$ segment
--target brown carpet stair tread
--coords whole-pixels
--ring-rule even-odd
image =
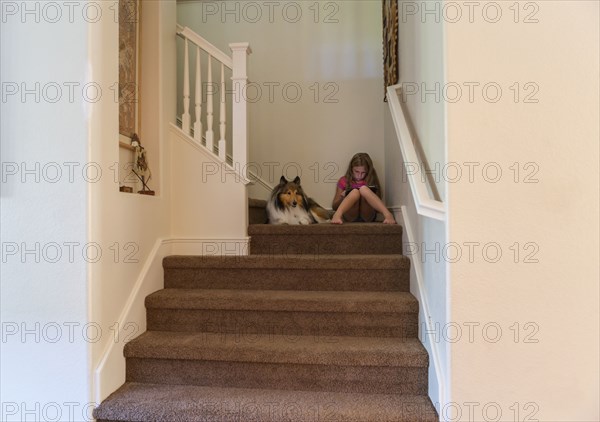
[[[212,256],[176,255],[163,258],[163,269],[212,268],[243,269],[264,268],[284,270],[341,269],[345,270],[358,269],[372,269],[376,270],[389,269],[396,269],[400,270],[410,268],[410,260],[406,257],[399,254],[387,255],[268,255],[251,255],[230,257]]]
[[[379,223],[355,223],[340,225],[325,224],[303,225],[285,225],[251,224],[247,230],[250,237],[249,253],[253,255],[267,254],[272,255],[286,255],[303,254],[321,256],[325,254],[331,254],[342,256],[354,254],[359,255],[402,255],[402,227],[398,225],[386,225]]]
[[[253,421],[276,422],[280,421],[295,422],[326,421],[353,422],[433,422],[438,420],[432,403],[427,396],[348,393],[322,392],[211,387],[184,385],[167,385],[136,383],[128,382],[106,399],[95,412],[95,417],[100,421],[179,422],[204,422],[211,421],[228,422]]]
[[[339,225],[325,223],[323,224],[301,225],[280,225],[258,224],[250,224],[248,227],[248,235],[290,234],[291,235],[299,234],[306,235],[337,235],[341,234],[368,235],[401,235],[404,228],[400,225],[390,225],[379,223],[355,223]]]
[[[214,333],[148,331],[126,344],[124,351],[125,357],[131,358],[192,360],[290,364],[350,366],[428,367],[428,354],[417,338],[388,338],[319,336],[301,336],[264,334],[237,336],[236,334]]]
[[[148,296],[145,301],[147,309],[200,309],[233,310],[276,311],[312,312],[357,312],[380,313],[418,313],[418,302],[414,296],[408,292],[365,292],[343,291],[309,291],[275,290],[177,289],[163,289]]]

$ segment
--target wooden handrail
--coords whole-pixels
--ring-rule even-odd
[[[230,69],[234,68],[232,58],[196,33],[188,27],[183,27],[179,25],[177,27],[177,34],[183,38],[187,39],[205,51],[211,56],[216,59]]]

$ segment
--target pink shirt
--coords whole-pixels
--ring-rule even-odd
[[[337,185],[337,187],[344,191],[346,190],[347,184],[347,180],[345,176],[343,176],[338,180]],[[367,181],[363,180],[358,182],[352,181],[351,185],[350,185],[352,189],[358,189],[361,187],[366,185],[366,182]]]

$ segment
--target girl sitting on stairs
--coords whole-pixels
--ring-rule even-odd
[[[366,153],[357,153],[352,157],[345,176],[342,176],[338,181],[335,195],[333,200],[332,207],[336,211],[331,220],[331,224],[342,224],[344,220],[348,222],[370,222],[375,221],[377,211],[383,214],[384,218],[383,224],[397,224],[394,218],[381,199],[381,189],[378,177],[370,156]]]

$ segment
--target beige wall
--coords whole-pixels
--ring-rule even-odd
[[[493,25],[476,12],[473,23],[446,23],[446,83],[498,83],[504,96],[493,104],[476,90],[474,99],[447,103],[447,160],[467,172],[466,162],[477,164],[473,183],[465,179],[447,183],[449,241],[462,246],[463,256],[450,265],[450,299],[446,303],[450,306],[451,324],[462,328],[462,336],[451,343],[451,400],[455,407],[441,410],[452,420],[468,420],[472,408],[478,421],[485,406],[491,421],[498,405],[505,421],[528,416],[541,420],[598,421],[598,292],[598,78],[598,3],[585,1],[522,3],[517,24],[511,2],[504,4],[502,19]],[[161,196],[144,197],[119,193],[110,169],[119,160],[117,106],[109,94],[93,105],[79,100],[69,104],[19,102],[2,106],[2,152],[4,161],[94,162],[105,174],[97,183],[7,183],[2,187],[2,242],[97,242],[104,252],[98,263],[34,264],[15,261],[2,265],[2,318],[20,323],[98,323],[104,332],[99,341],[54,344],[2,343],[2,401],[24,402],[28,409],[43,401],[82,402],[104,397],[124,381],[122,342],[133,329],[144,330],[143,291],[136,298],[134,289],[145,269],[157,263],[148,261],[159,238],[189,232],[172,224],[172,208],[189,206],[182,187],[176,204],[169,199],[170,150],[167,122],[175,116],[173,87],[175,2],[148,2],[148,20],[160,22],[158,34],[149,34],[158,45],[154,55],[145,57],[158,67],[158,89],[145,121],[158,121],[158,164],[161,176]],[[256,31],[255,54],[267,54],[268,71],[252,75],[255,81],[295,81],[286,74],[306,64],[297,83],[338,81],[339,104],[263,104],[272,122],[257,121],[255,161],[300,162],[310,192],[326,203],[330,190],[321,178],[310,186],[310,163],[338,162],[341,171],[355,149],[368,149],[384,174],[383,122],[379,84],[375,77],[354,90],[356,77],[379,73],[379,59],[375,60],[375,29],[362,27],[362,16],[372,16],[367,22],[380,22],[372,2],[362,2],[353,10],[340,1],[339,26],[291,26],[279,21],[276,32]],[[117,27],[112,18],[93,24],[2,25],[2,75],[17,82],[43,80],[32,60],[43,59],[53,64],[42,69],[67,81],[96,82],[108,93],[117,76]],[[326,32],[329,43],[306,45],[294,33]],[[499,246],[503,257],[493,264],[494,249],[475,248],[472,263],[468,255],[467,242]],[[485,163],[503,170],[500,180],[492,184],[480,172]],[[110,356],[92,393],[88,384],[108,351]],[[280,63],[290,47],[299,52],[298,61]],[[154,269],[150,287],[160,287],[160,267]],[[113,348],[115,322],[122,331],[118,345]],[[284,44],[273,39],[285,32],[293,42]],[[46,57],[18,55],[29,50],[43,51]],[[347,62],[357,49],[366,60]],[[521,23],[533,11],[538,23]],[[514,83],[519,81],[519,100],[514,102]],[[135,302],[130,314],[123,314],[129,300]],[[25,377],[20,369],[25,365],[34,371]],[[42,380],[62,380],[64,385],[48,384]],[[189,154],[183,145],[176,146],[183,157]],[[397,153],[393,145],[386,145],[385,153]],[[420,227],[425,236],[434,233],[425,226]],[[455,409],[462,411],[462,418],[452,418]],[[108,2],[103,15],[113,16]],[[494,343],[498,326],[503,335]],[[133,249],[132,263],[124,261]]]
[[[463,257],[450,265],[451,291],[451,320],[463,327],[463,338],[451,344],[451,400],[462,407],[462,420],[470,420],[466,402],[476,402],[475,419],[480,421],[485,404],[491,421],[497,404],[502,412],[502,420],[515,420],[515,408],[519,409],[521,420],[527,415],[542,421],[599,421],[598,278],[599,185],[598,174],[599,4],[588,1],[534,2],[527,11],[522,8],[519,23],[515,23],[511,2],[501,2],[503,15],[498,23],[487,23],[480,11],[474,15],[474,22],[446,23],[447,82],[477,81],[483,85],[492,81],[503,89],[503,98],[493,104],[477,91],[472,103],[466,100],[448,104],[448,162],[479,162],[472,184],[466,178],[448,185],[450,241],[464,246],[466,242],[497,243],[482,254],[482,246],[475,249],[473,262],[469,262],[465,246]],[[496,183],[485,181],[480,169],[488,162],[504,171]],[[517,103],[510,88],[516,82],[521,83],[521,95]],[[523,18],[536,10],[537,23],[523,23]],[[467,325],[475,323],[473,342],[469,341]],[[516,181],[511,167],[516,161],[521,169]],[[535,104],[524,101],[536,86],[538,90],[529,100],[536,99]],[[492,264],[496,250],[502,250],[501,260]],[[503,333],[494,343],[498,326]],[[489,323],[487,334],[482,328]]]
[[[193,29],[226,53],[230,42],[249,41],[253,52],[249,59],[249,80],[260,87],[260,98],[249,105],[249,158],[264,180],[272,186],[277,184],[284,169],[289,179],[300,174],[306,191],[325,206],[330,206],[337,180],[344,172],[352,155],[360,150],[370,153],[380,174],[384,174],[383,139],[383,103],[381,15],[380,3],[372,1],[300,2],[275,2],[271,14],[267,2],[218,2],[186,1],[178,4],[178,22]],[[259,186],[250,188],[250,196],[266,198],[270,192]],[[269,83],[273,85],[273,98],[269,99]],[[301,87],[301,95],[297,96],[295,87]],[[258,18],[256,5],[260,6],[261,14]],[[287,98],[283,89],[288,84]],[[233,11],[223,16],[225,10]]]
[[[443,85],[444,77],[444,38],[442,21],[437,21],[427,14],[424,20],[420,14],[425,7],[423,2],[405,1],[400,0],[398,4],[399,10],[399,28],[398,55],[399,81],[404,87],[403,94],[401,98],[407,109],[414,128],[415,139],[419,144],[428,165],[434,173],[432,180],[440,196],[440,200],[445,201],[445,181],[438,169],[444,167],[445,159],[444,138],[445,134],[444,117],[444,109],[445,103],[440,95],[438,99],[430,92],[435,91],[435,87]],[[428,1],[426,7],[433,11],[435,6],[441,8],[442,1]],[[421,171],[425,175],[425,165]]]
[[[87,202],[90,186],[82,169],[87,167],[93,180],[95,165],[88,160],[89,110],[92,102],[83,93],[83,86],[92,81],[87,60],[90,53],[87,22],[75,15],[71,22],[53,23],[55,9],[48,11],[47,20],[33,4],[1,2],[2,22],[0,26],[0,69],[2,92],[0,107],[0,153],[2,164],[0,199],[2,257],[0,265],[0,312],[2,339],[0,346],[0,419],[4,421],[38,420],[69,414],[81,419],[88,418],[91,395],[88,354],[90,345],[85,336],[89,310],[86,274],[88,263],[83,253],[89,244],[91,257],[96,250],[90,241],[86,216],[90,207]]]
[[[168,98],[174,87],[169,87],[170,78],[174,81],[174,50],[169,46],[173,43],[175,1],[156,2],[144,2],[142,9],[142,45],[152,46],[142,51],[142,58],[144,67],[142,121],[142,142],[148,146],[148,158],[155,175],[151,184],[160,194],[154,197],[119,192],[113,177],[105,177],[90,186],[90,208],[89,221],[90,239],[102,245],[105,252],[104,258],[90,267],[90,285],[91,321],[99,325],[107,335],[91,345],[91,362],[96,384],[95,397],[104,398],[124,381],[124,360],[122,356],[122,347],[125,339],[134,337],[145,330],[145,311],[143,305],[143,292],[136,297],[136,289],[160,238],[169,236],[170,230],[170,214],[169,189],[159,189],[169,183],[169,149],[166,145],[169,116],[174,116],[174,98]],[[118,105],[111,96],[106,96],[94,105],[91,121],[90,160],[100,163],[104,170],[119,162],[118,133]],[[113,18],[90,25],[92,49],[90,57],[94,80],[104,86],[111,86],[118,77],[118,26]],[[154,277],[148,285],[156,290],[162,286],[162,279]],[[102,3],[104,15],[113,17],[112,4]],[[114,336],[117,327],[120,331],[118,337]]]
[[[125,381],[125,363],[122,350],[125,342],[146,330],[145,296],[163,287],[162,256],[175,253],[229,253],[233,250],[247,254],[245,211],[247,207],[243,183],[220,183],[220,174],[211,176],[203,183],[203,154],[176,136],[172,136],[170,123],[175,123],[175,1],[144,2],[142,9],[142,58],[141,103],[142,117],[141,140],[147,150],[153,177],[150,187],[157,191],[157,197],[121,193],[112,178],[106,178],[91,186],[90,237],[94,242],[111,247],[104,259],[91,267],[91,318],[107,335],[91,345],[91,359],[94,381],[94,397],[101,401]],[[90,156],[106,169],[119,160],[118,139],[118,104],[110,97],[97,103],[93,114]],[[117,25],[111,18],[94,27],[92,33],[94,52],[92,59],[96,80],[109,87],[118,74]],[[224,245],[220,239],[232,239],[233,245]],[[214,245],[222,245],[222,251],[214,251]]]
[[[435,404],[442,402],[447,391],[449,344],[434,333],[428,335],[425,323],[428,318],[433,328],[447,326],[448,298],[446,276],[446,262],[440,253],[426,253],[446,244],[446,223],[417,215],[396,133],[387,105],[384,115],[385,129],[385,162],[388,205],[406,206],[407,215],[396,214],[401,224],[412,223],[415,238],[410,245],[405,233],[405,252],[412,261],[411,292],[419,298],[414,267],[419,265],[423,274],[424,294],[430,307],[420,315],[420,336],[431,357],[434,347],[439,355],[441,379],[437,377],[432,357],[429,372],[429,394]],[[443,167],[445,160],[445,104],[430,95],[422,96],[422,91],[444,82],[444,36],[442,23],[432,19],[423,21],[420,16],[408,13],[416,6],[420,9],[422,2],[399,1],[399,38],[398,53],[399,83],[406,85],[410,94],[401,98],[406,108],[407,118],[414,128],[415,140],[420,147],[431,169]],[[444,203],[446,184],[438,170],[434,183]],[[416,163],[411,163],[419,179],[425,175],[424,166],[416,167]],[[434,2],[428,2],[430,9]]]
[[[247,228],[246,211],[248,207],[246,197],[246,185],[240,177],[191,140],[187,141],[177,129],[173,129],[169,139],[172,161],[171,186],[171,237],[183,239],[239,239],[246,238]]]

